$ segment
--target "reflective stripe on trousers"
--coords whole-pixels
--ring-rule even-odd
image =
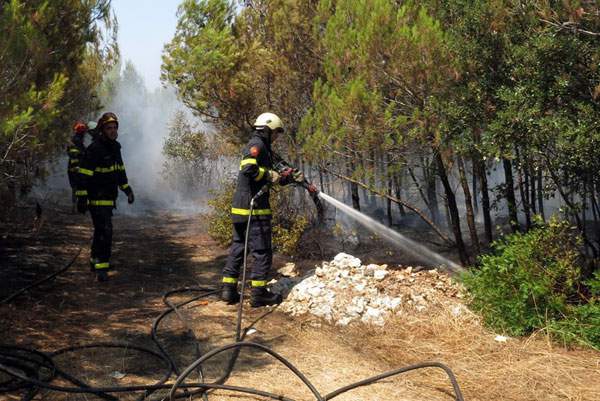
[[[232,207],[231,212],[232,214],[244,216],[249,216],[250,214],[250,209],[236,208]],[[271,209],[253,209],[252,211],[252,215],[255,216],[267,215],[271,215],[272,213]]]

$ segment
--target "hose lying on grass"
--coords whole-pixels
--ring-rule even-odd
[[[452,385],[456,401],[464,400],[457,381],[451,369],[441,363],[427,362],[408,366],[386,372],[342,387],[325,395],[321,394],[305,375],[283,356],[263,345],[244,341],[246,333],[256,322],[274,310],[270,309],[249,326],[242,330],[243,308],[247,260],[248,229],[246,230],[245,246],[241,293],[236,322],[235,342],[212,350],[201,356],[200,343],[190,326],[178,309],[197,300],[216,295],[220,289],[205,287],[186,287],[170,291],[164,294],[163,301],[168,308],[155,319],[151,328],[151,339],[157,347],[159,352],[148,348],[120,343],[95,343],[65,348],[49,354],[13,346],[0,346],[0,371],[10,376],[9,380],[0,383],[0,394],[22,390],[26,391],[21,400],[26,401],[32,400],[40,389],[69,393],[79,393],[94,394],[106,400],[119,400],[110,393],[142,392],[137,400],[145,400],[158,390],[169,390],[168,400],[183,398],[191,399],[197,395],[208,401],[210,390],[224,390],[261,396],[279,400],[294,401],[282,394],[276,394],[252,388],[233,386],[225,384],[233,371],[238,357],[243,348],[256,349],[269,355],[287,367],[310,391],[316,401],[330,400],[342,394],[362,386],[366,386],[391,377],[417,369],[434,368],[442,369],[447,375]],[[151,356],[164,368],[162,378],[152,385],[143,385],[100,387],[94,387],[60,369],[53,360],[55,356],[90,348],[126,348]],[[196,347],[196,360],[181,371],[158,337],[159,326],[163,319],[174,311],[193,337]],[[202,367],[207,365],[210,359],[228,350],[233,350],[223,375],[211,383],[205,383]],[[200,293],[178,304],[169,301],[170,296],[185,293]],[[69,387],[56,385],[51,383],[59,377],[73,384]],[[190,383],[185,380],[194,372],[198,372],[200,382]],[[254,198],[250,204],[248,227],[250,227]],[[177,375],[174,383],[167,383],[173,374]],[[67,267],[71,265],[79,253]]]
[[[459,401],[464,400],[457,381],[451,370],[441,363],[430,362],[408,366],[386,372],[340,388],[328,394],[322,395],[301,371],[297,369],[289,360],[264,345],[243,341],[246,332],[251,326],[243,330],[240,336],[240,341],[217,348],[199,357],[182,371],[177,367],[172,357],[158,339],[158,331],[161,321],[169,314],[175,312],[180,319],[186,323],[178,308],[204,298],[214,296],[219,290],[205,287],[176,289],[165,294],[163,300],[168,308],[154,320],[151,330],[151,339],[156,345],[159,351],[129,344],[115,343],[96,343],[65,348],[48,354],[37,351],[14,346],[0,346],[0,370],[9,376],[9,380],[0,382],[0,393],[24,391],[23,400],[31,400],[40,389],[69,393],[81,393],[94,394],[106,400],[118,400],[112,393],[141,392],[139,399],[144,399],[157,390],[170,390],[169,399],[189,398],[198,395],[207,400],[211,390],[224,390],[261,396],[279,400],[293,400],[285,395],[271,393],[258,389],[228,385],[224,383],[231,374],[240,351],[245,348],[257,349],[269,355],[284,365],[305,384],[317,401],[331,400],[339,395],[361,386],[365,386],[412,370],[428,368],[438,368],[445,371],[453,387],[455,399]],[[161,377],[156,383],[149,385],[94,387],[60,369],[54,361],[57,356],[92,348],[124,348],[148,355],[156,360],[157,372],[163,372]],[[197,382],[193,383],[186,382],[187,377],[195,371],[201,372],[202,365],[206,366],[212,358],[228,350],[234,350],[224,375],[212,383]],[[168,300],[171,295],[183,293],[199,293],[178,304],[173,304]],[[52,384],[58,378],[71,382],[71,387]],[[174,374],[178,375],[174,383],[166,383]]]

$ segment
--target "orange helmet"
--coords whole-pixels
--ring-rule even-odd
[[[78,121],[74,124],[73,129],[73,131],[77,134],[84,134],[88,129],[87,125],[84,123],[80,121]]]
[[[98,123],[97,128],[101,130],[104,125],[110,123],[110,122],[114,122],[118,125],[118,119],[117,117],[114,113],[110,112],[106,112],[108,113],[104,113],[98,121]]]

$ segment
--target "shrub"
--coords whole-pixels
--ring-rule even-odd
[[[302,236],[308,225],[308,220],[303,217],[299,217],[292,222],[290,227],[286,227],[282,224],[277,224],[273,226],[273,242],[274,246],[278,251],[287,255],[297,255],[299,246]]]
[[[600,286],[598,277],[587,282],[583,280],[581,267],[583,260],[580,252],[581,240],[567,222],[553,219],[546,224],[538,222],[538,226],[526,233],[519,233],[508,236],[494,244],[494,253],[480,257],[479,269],[471,271],[463,276],[463,280],[470,293],[472,307],[481,313],[487,325],[512,335],[525,335],[537,329],[545,329],[566,343],[577,341],[600,346],[600,335],[598,323],[600,319],[600,306],[597,302],[597,290]],[[583,296],[584,292],[593,296]]]
[[[209,191],[212,196],[208,203],[212,210],[207,215],[209,225],[208,230],[209,235],[216,241],[223,246],[228,246],[231,242],[232,234],[231,208],[233,195],[235,190],[235,181],[225,181],[219,190],[211,190]]]
[[[548,325],[547,330],[558,340],[565,344],[576,343],[589,346],[600,349],[600,303],[596,302],[586,304],[567,307],[565,318],[561,320],[550,321]]]
[[[291,191],[284,190],[271,193],[271,207],[273,211],[273,246],[277,251],[289,255],[297,254],[301,238],[309,224],[308,219],[303,216],[293,199],[294,195]],[[231,242],[232,231],[230,214],[233,195],[235,188],[235,182],[227,182],[218,190],[211,191],[213,198],[207,202],[212,209],[208,215],[209,227],[208,231],[210,236],[223,246],[228,246]]]

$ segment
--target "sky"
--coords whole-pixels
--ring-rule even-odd
[[[112,6],[119,24],[118,39],[121,55],[124,61],[131,61],[144,79],[148,88],[152,90],[160,86],[160,76],[161,56],[164,45],[171,40],[174,34],[177,21],[176,14],[177,8],[182,0],[112,0]]]

